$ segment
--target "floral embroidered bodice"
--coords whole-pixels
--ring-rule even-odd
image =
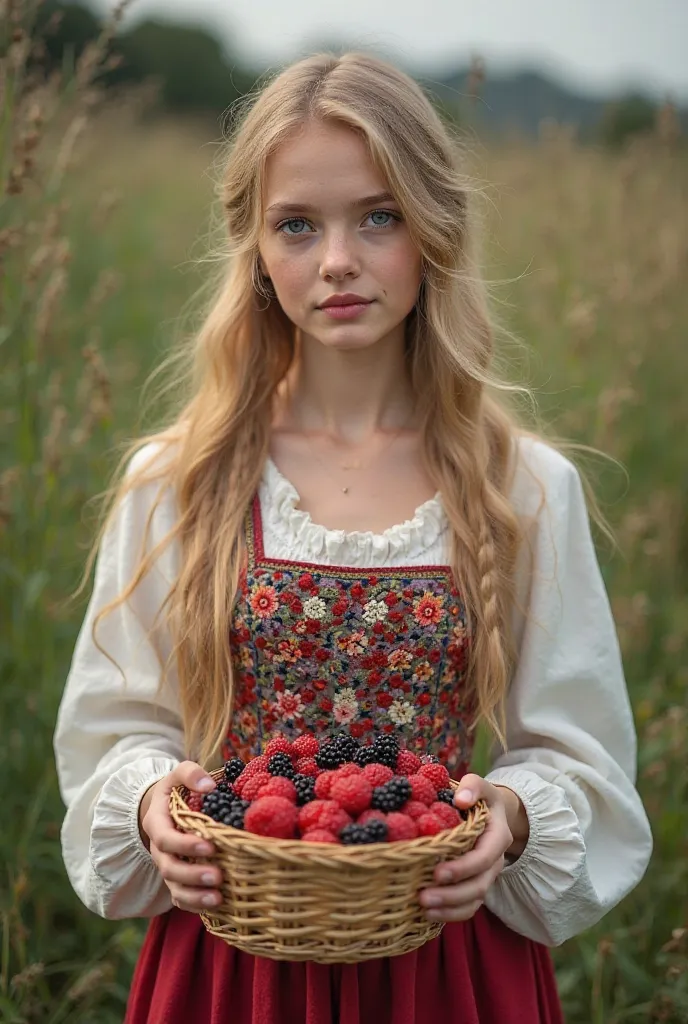
[[[467,728],[472,717],[464,686],[468,649],[465,610],[448,565],[366,568],[342,567],[265,557],[261,498],[257,492],[245,522],[246,557],[233,619],[232,638],[235,655],[234,713],[223,751],[224,756],[254,757],[276,733],[291,737],[308,730],[319,736],[344,730],[363,742],[374,730],[396,734],[403,745],[418,753],[435,753],[455,777],[467,769],[471,745]]]

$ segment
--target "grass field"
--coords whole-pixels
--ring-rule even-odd
[[[78,165],[70,166],[65,143],[45,149],[51,159],[14,194],[11,186],[0,200],[0,351],[2,362],[0,417],[0,685],[1,857],[0,1020],[20,1024],[114,1024],[120,1020],[144,925],[100,921],[81,906],[64,876],[58,840],[61,813],[51,746],[53,724],[83,607],[64,603],[79,577],[92,526],[83,504],[102,487],[113,464],[113,446],[137,430],[142,382],[175,337],[182,306],[204,277],[192,258],[202,253],[211,193],[212,126],[147,122],[136,127],[121,111],[85,124]],[[688,458],[686,454],[688,357],[688,159],[682,147],[653,137],[615,154],[580,147],[568,131],[548,130],[537,144],[513,143],[475,150],[471,166],[488,184],[488,276],[503,282],[496,292],[500,317],[531,348],[528,361],[512,352],[514,371],[534,385],[552,431],[601,447],[621,462],[627,471],[595,462],[598,491],[619,543],[618,555],[602,544],[599,552],[618,624],[640,740],[640,785],[652,822],[657,852],[641,886],[597,927],[554,952],[568,1024],[688,1021],[688,882],[686,737],[688,724]],[[17,181],[24,150],[6,104],[0,139],[0,167],[6,181]],[[18,113],[39,135],[45,128],[28,106]],[[62,126],[75,123],[68,101]]]

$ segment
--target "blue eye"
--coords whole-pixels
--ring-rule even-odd
[[[376,210],[371,212],[368,216],[372,218],[381,216],[392,219],[391,221],[397,221],[399,218],[389,210]],[[388,220],[382,223],[374,223],[373,227],[384,228],[390,226],[390,220]]]
[[[312,233],[310,229],[308,231],[304,230],[308,225],[308,221],[302,217],[293,217],[279,223],[275,229],[278,233],[282,233],[286,237],[296,237],[308,233]],[[370,226],[376,229],[385,229],[390,227],[396,222],[401,220],[400,216],[392,211],[380,209],[372,211],[368,214],[366,219],[373,218],[385,218],[382,223],[374,221]],[[294,226],[298,226],[299,230],[293,230]],[[284,229],[289,227],[289,231]]]
[[[300,235],[306,232],[299,231],[291,232],[293,231],[286,232],[282,230],[286,226],[295,224],[306,225],[306,221],[304,218],[297,217],[291,218],[283,222],[278,226],[277,230],[288,236]]]

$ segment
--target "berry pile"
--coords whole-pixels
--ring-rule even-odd
[[[432,756],[419,756],[400,748],[395,736],[378,733],[370,744],[363,746],[348,734],[340,734],[321,744],[314,736],[305,733],[292,742],[281,736],[269,741],[264,753],[246,763],[235,757],[224,764],[224,779],[208,795],[191,794],[187,806],[223,824],[264,836],[351,845],[396,841],[430,835],[456,827],[463,818],[454,806],[448,771]]]

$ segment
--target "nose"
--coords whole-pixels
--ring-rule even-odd
[[[320,275],[323,280],[342,280],[348,276],[357,277],[360,272],[360,262],[353,239],[343,230],[337,230],[330,233],[324,238],[320,264]]]

